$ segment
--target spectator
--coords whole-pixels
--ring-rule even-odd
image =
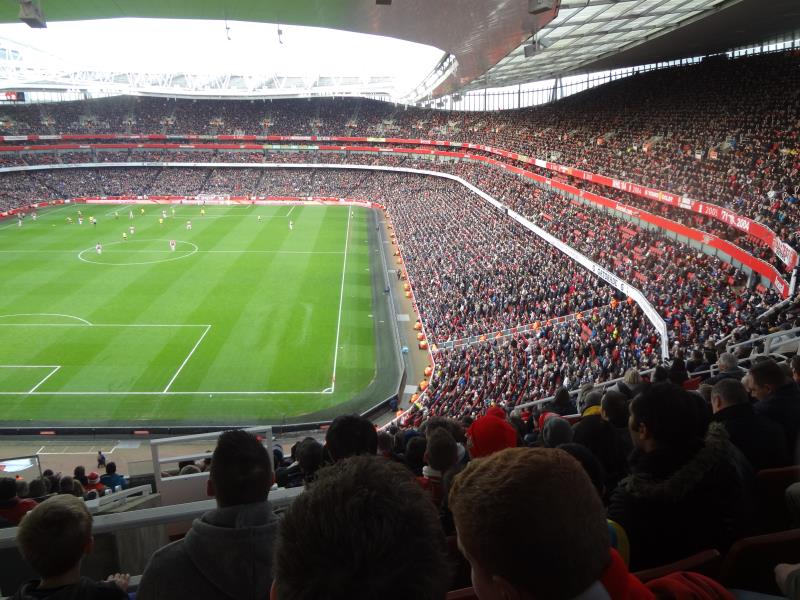
[[[467,431],[467,450],[472,458],[479,458],[487,456],[506,448],[517,446],[517,432],[507,421],[491,415],[485,415],[474,421]]]
[[[88,479],[86,475],[85,468],[84,466],[76,466],[73,471],[73,479],[80,482],[82,486],[86,487],[88,483]]]
[[[421,477],[423,469],[427,442],[425,437],[421,435],[417,435],[410,439],[407,444],[404,458],[404,462],[407,468],[417,477]]]
[[[116,490],[116,488],[126,489],[128,485],[126,478],[117,472],[117,464],[113,461],[111,461],[106,464],[106,472],[100,478],[101,483],[112,490]]]
[[[127,599],[128,575],[119,573],[109,576],[105,582],[95,582],[80,575],[80,567],[83,556],[90,553],[93,547],[92,518],[82,500],[70,495],[63,495],[48,499],[33,510],[20,523],[17,533],[17,544],[22,555],[41,579],[24,584],[12,598],[18,600],[89,598],[98,600]]]
[[[694,376],[696,373],[710,370],[710,364],[708,363],[702,350],[698,349],[694,349],[692,352],[692,357],[686,364],[686,368],[690,375]],[[707,378],[707,375],[702,376]]]
[[[606,484],[607,476],[605,470],[600,462],[594,454],[584,445],[577,443],[566,443],[558,446],[558,449],[565,451],[579,462],[589,477],[597,492],[599,497],[605,501],[607,491]]]
[[[72,476],[67,475],[60,478],[58,482],[58,494],[69,494],[74,495],[76,479],[75,481]],[[78,485],[81,484],[77,481]]]
[[[756,399],[754,407],[755,413],[769,418],[780,425],[785,432],[787,444],[791,456],[795,456],[798,431],[800,424],[800,392],[796,383],[785,376],[784,372],[776,362],[770,359],[758,362],[753,365],[743,380],[743,384],[752,397]]]
[[[268,452],[255,437],[245,431],[235,430],[222,433],[214,450],[208,482],[208,494],[215,497],[218,508],[208,512],[195,521],[184,539],[171,543],[153,554],[142,576],[137,596],[138,600],[184,597],[197,600],[216,598],[267,598],[272,577],[273,545],[278,522],[268,501],[268,493],[274,479]]]
[[[383,457],[392,460],[398,460],[398,457],[394,453],[393,449],[394,445],[394,439],[392,435],[385,431],[378,432],[378,454]]]
[[[455,480],[449,495],[449,503],[455,519],[459,546],[472,567],[472,578],[475,594],[482,600],[505,598],[546,598],[550,600],[566,600],[578,597],[653,598],[637,579],[628,573],[620,557],[609,549],[610,539],[601,501],[586,473],[578,462],[563,450],[518,448],[501,451],[486,459],[472,462]],[[519,527],[519,516],[525,515],[526,527]]]
[[[550,405],[549,410],[562,416],[567,415],[574,415],[578,412],[575,402],[572,400],[568,390],[562,386],[556,392],[554,399]]]
[[[100,482],[100,475],[96,472],[91,472],[87,478],[87,484],[85,487],[86,492],[94,491],[101,496],[105,494],[108,488]]]
[[[43,501],[49,493],[49,481],[41,477],[31,481],[29,485],[29,497],[37,502]]]
[[[326,433],[326,448],[331,459],[335,462],[351,456],[366,454],[373,455],[377,453],[377,433],[374,425],[366,418],[356,415],[340,415],[334,419]]]
[[[303,476],[304,484],[307,485],[315,480],[318,470],[323,466],[324,458],[324,447],[318,441],[311,437],[307,437],[298,444],[296,451],[296,458]]]
[[[797,385],[800,385],[800,354],[795,354],[791,359],[790,364],[792,372],[792,376],[794,381]]]
[[[717,365],[720,371],[718,374],[708,380],[709,384],[713,385],[725,379],[734,379],[740,381],[746,372],[739,367],[737,358],[731,353],[725,352],[720,355],[717,361]]]
[[[790,464],[785,435],[782,427],[768,418],[757,414],[749,401],[748,394],[742,383],[735,379],[725,378],[715,384],[711,393],[712,421],[722,424],[728,433],[731,442],[743,453],[757,472],[763,469],[782,467]]]
[[[618,433],[610,422],[606,421],[599,415],[592,415],[584,418],[573,427],[573,437],[572,441],[585,447],[599,460],[603,467],[607,478],[605,482],[607,489],[613,490],[617,484],[627,473],[625,447],[620,444]]]
[[[369,600],[377,598],[404,598],[424,600],[444,600],[450,581],[444,538],[434,507],[406,469],[399,464],[372,456],[355,456],[320,471],[315,484],[290,505],[280,525],[275,555],[275,579],[271,596],[273,600],[327,599],[332,600]]]
[[[612,424],[615,429],[619,446],[626,458],[633,449],[632,439],[628,427],[629,411],[628,406],[629,402],[623,393],[611,389],[604,393],[601,403],[601,417]]]
[[[571,424],[565,419],[558,416],[551,416],[545,420],[544,426],[542,430],[542,445],[547,448],[554,448],[560,445],[572,442],[574,433]]]
[[[2,477],[0,480],[0,517],[8,521],[13,524],[18,524],[26,513],[35,508],[37,504],[35,500],[28,498],[21,498],[18,496],[16,483],[14,479],[9,477]]]
[[[635,570],[653,567],[675,561],[707,548],[726,549],[749,525],[751,516],[750,493],[740,465],[735,459],[737,452],[718,428],[712,427],[704,439],[700,437],[701,426],[695,400],[688,393],[673,384],[653,384],[634,399],[630,405],[631,417],[629,423],[635,449],[630,458],[630,475],[622,480],[610,497],[609,518],[621,525],[628,534],[631,551],[631,568]]]
[[[425,453],[425,460],[427,464],[422,468],[422,476],[417,478],[421,486],[426,490],[437,507],[441,505],[443,498],[443,490],[442,479],[445,473],[454,467],[458,461],[458,453],[456,441],[446,428],[439,427],[431,431],[427,437],[427,445]]]
[[[634,368],[629,368],[625,373],[623,379],[617,383],[617,388],[619,392],[625,395],[629,399],[634,397],[641,389],[645,385],[638,370]]]

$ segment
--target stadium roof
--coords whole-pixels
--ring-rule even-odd
[[[720,52],[740,46],[767,41],[772,37],[800,30],[800,2],[795,0],[644,0],[562,0],[558,16],[482,75],[466,86],[465,90],[504,86],[546,79],[568,74],[626,67]],[[533,56],[525,57],[525,46],[532,46]]]
[[[41,0],[45,20],[51,24],[61,21],[110,19],[130,17],[211,20],[241,29],[250,22],[274,24],[263,36],[273,38],[275,24],[311,26],[390,37],[440,49],[436,60],[418,60],[411,50],[394,50],[390,56],[416,69],[414,76],[419,83],[404,99],[411,102],[431,91],[435,97],[456,91],[502,86],[603,69],[611,69],[690,56],[707,54],[766,40],[772,36],[800,30],[800,1],[790,0],[563,0],[555,20],[551,11],[535,16],[528,13],[528,0],[396,0],[386,7],[373,0],[156,0],[121,2],[104,0]],[[228,72],[148,71],[127,68],[121,72],[90,70],[87,64],[59,73],[38,71],[41,88],[58,78],[62,87],[80,88],[86,77],[120,88],[130,85],[133,91],[179,95],[181,89],[189,94],[265,96],[329,93],[384,93],[398,98],[396,80],[378,72],[338,75],[309,69],[305,74],[275,71],[255,73],[237,72],[237,61],[228,61]],[[0,23],[18,23],[19,1],[0,2]],[[333,52],[331,43],[310,43],[307,49],[312,65]],[[533,57],[525,59],[524,48],[534,30],[539,44]],[[139,48],[166,36],[143,34]],[[377,54],[371,45],[360,41],[362,55]],[[9,87],[8,71],[0,69],[0,86]],[[173,20],[175,33],[187,25]],[[45,40],[49,30],[35,30]],[[206,45],[209,38],[199,37],[199,45]]]

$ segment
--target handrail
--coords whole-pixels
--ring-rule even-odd
[[[131,497],[139,495],[148,496],[152,494],[152,487],[149,483],[109,494],[90,500],[85,501],[90,512],[94,514],[100,510],[108,507],[109,505],[121,503]]]
[[[787,305],[795,302],[796,298],[793,297],[789,297],[770,307],[767,311],[756,317],[755,321],[759,322],[771,316],[776,312],[777,312]],[[716,348],[719,349],[725,347],[728,340],[732,338],[733,336],[746,330],[751,324],[743,325],[725,336],[715,343]]]
[[[150,508],[146,508],[106,515],[98,515],[93,518],[93,535],[149,526],[162,525],[190,521],[217,507],[214,499],[204,500],[175,505]],[[279,509],[287,506],[305,490],[301,487],[296,488],[283,488],[270,492],[269,501],[273,509]],[[0,550],[15,547],[17,528],[0,529]]]
[[[760,336],[729,346],[727,351],[730,351],[736,348],[755,344],[763,340],[769,341],[775,339],[794,333],[796,337],[800,337],[800,327],[796,327],[788,330],[783,330]],[[769,354],[769,350],[772,344],[766,343],[764,348],[765,354]]]

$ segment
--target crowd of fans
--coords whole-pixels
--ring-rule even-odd
[[[652,368],[660,358],[659,341],[651,325],[631,302],[501,212],[451,180],[399,173],[317,169],[167,168],[148,169],[130,167],[7,174],[8,189],[24,198],[33,185],[55,198],[83,195],[149,194],[194,195],[204,193],[251,195],[347,197],[378,202],[388,208],[430,343],[442,346],[421,414],[476,415],[493,401],[507,407],[552,396],[560,385],[573,390],[582,385],[621,377],[628,368]],[[748,287],[745,275],[735,268],[664,235],[533,186],[516,178],[467,163],[435,163],[405,158],[400,165],[441,169],[464,177],[640,290],[667,322],[671,350],[705,346],[753,321],[779,300],[773,291]],[[467,348],[446,342],[482,337],[488,338]],[[528,331],[494,340],[495,332],[525,327]],[[569,323],[547,323],[555,318],[572,317]]]
[[[729,60],[718,57],[693,66],[659,70],[615,81],[544,107],[488,113],[435,111],[355,99],[271,101],[223,101],[125,97],[53,104],[6,107],[2,114],[6,134],[53,133],[116,133],[334,135],[355,136],[410,137],[482,143],[670,191],[727,208],[768,225],[791,243],[796,243],[798,189],[797,101],[791,90],[797,89],[799,57],[790,52]]]
[[[583,415],[570,421],[561,416],[574,410],[566,396],[539,410],[513,415],[496,405],[477,418],[432,417],[417,426],[392,425],[380,432],[367,418],[351,415],[336,417],[325,432],[325,444],[309,437],[295,444],[288,460],[275,448],[272,461],[262,440],[244,431],[222,432],[208,463],[208,492],[217,506],[194,521],[186,536],[157,550],[149,559],[135,594],[137,599],[205,598],[416,598],[443,600],[448,590],[469,586],[478,599],[544,597],[559,600],[578,598],[732,600],[734,596],[721,581],[676,567],[646,578],[641,570],[671,563],[710,548],[726,553],[736,540],[769,530],[756,502],[755,471],[794,464],[800,421],[800,359],[788,365],[760,358],[746,371],[720,373],[702,393],[689,392],[672,381],[638,379],[632,386],[602,391],[585,390],[580,403]],[[17,481],[0,478],[0,509],[15,515],[18,549],[39,577],[21,586],[14,599],[70,597],[126,598],[130,577],[116,572],[101,583],[80,575],[81,559],[92,550],[92,518],[83,502],[70,493],[32,500],[23,499]],[[774,565],[777,586],[792,599],[800,582],[800,565]],[[277,514],[269,500],[276,479],[280,487],[304,487],[283,514]],[[79,466],[73,482],[85,474]]]

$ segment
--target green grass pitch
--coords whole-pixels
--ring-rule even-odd
[[[212,424],[294,420],[336,407],[364,390],[376,376],[375,336],[368,236],[368,211],[362,208],[310,206],[206,206],[204,217],[199,206],[172,206],[148,204],[135,206],[67,205],[41,212],[37,221],[26,218],[22,227],[7,219],[0,228],[0,423],[114,424],[148,422]],[[78,225],[78,209],[86,220]]]

